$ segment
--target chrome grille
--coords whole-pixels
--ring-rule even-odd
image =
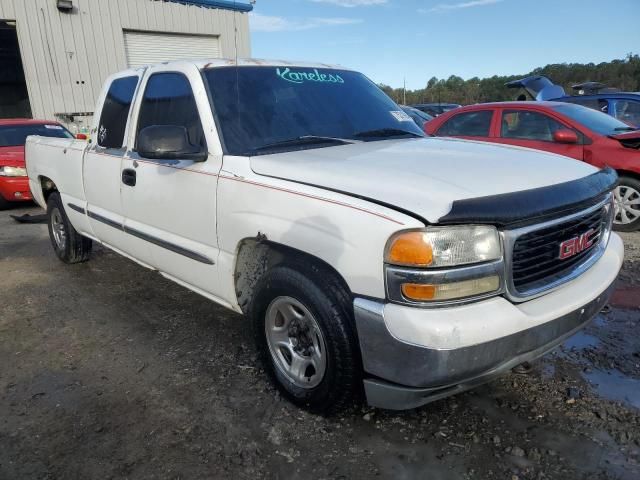
[[[505,232],[505,241],[510,264],[509,294],[517,300],[523,300],[540,294],[576,277],[593,264],[599,258],[607,244],[611,228],[612,214],[610,194],[606,200],[593,207],[566,217],[531,227]],[[560,246],[564,242],[575,238],[593,229],[595,233],[591,237],[594,241],[588,248],[565,259],[560,259]]]

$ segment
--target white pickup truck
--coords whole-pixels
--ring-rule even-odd
[[[371,405],[392,409],[412,408],[480,384],[550,350],[591,320],[606,303],[623,260],[623,243],[612,230],[612,194],[617,175],[567,158],[538,151],[459,140],[429,138],[381,90],[360,73],[329,65],[243,60],[216,60],[167,63],[125,71],[108,79],[96,107],[92,141],[29,137],[26,147],[27,169],[34,198],[48,211],[50,235],[55,252],[66,264],[87,261],[95,241],[222,305],[248,316],[268,371],[291,401],[315,411],[336,410],[364,394]]]

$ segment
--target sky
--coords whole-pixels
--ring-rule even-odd
[[[253,57],[262,58],[313,61],[343,65],[361,71],[377,83],[401,87],[405,79],[408,89],[423,88],[431,77],[446,78],[453,74],[465,78],[526,73],[537,67],[552,63],[597,63],[625,57],[629,52],[640,53],[640,0],[256,0],[250,19]]]

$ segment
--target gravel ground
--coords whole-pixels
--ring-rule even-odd
[[[640,232],[633,233],[620,233],[625,243],[625,261],[623,269],[618,280],[623,284],[636,286],[640,285]]]
[[[8,213],[40,213],[33,208],[0,213],[0,479],[184,478],[295,479],[323,478],[536,479],[640,479],[640,309],[609,308],[587,328],[535,364],[530,375],[512,374],[474,390],[412,411],[397,413],[358,407],[332,419],[307,414],[284,401],[267,381],[249,339],[247,321],[109,251],[97,247],[90,263],[68,267],[59,262],[51,251],[45,225],[17,225]],[[620,282],[623,289],[640,285],[640,234],[626,234],[627,256]]]

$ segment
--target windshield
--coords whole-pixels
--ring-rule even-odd
[[[73,135],[62,126],[55,124],[32,124],[28,125],[16,125],[0,126],[0,147],[19,146],[25,145],[27,136],[34,135],[61,138],[73,138]]]
[[[217,118],[226,153],[245,156],[308,148],[316,148],[337,145],[340,141],[331,142],[328,138],[358,141],[370,141],[425,135],[407,114],[374,84],[362,74],[350,71],[320,68],[275,67],[218,67],[203,71],[209,87],[215,114]],[[307,137],[324,137],[316,142]]]
[[[553,107],[554,110],[580,123],[594,132],[603,135],[610,135],[634,130],[636,129],[604,113],[580,105],[570,104],[558,106]]]

